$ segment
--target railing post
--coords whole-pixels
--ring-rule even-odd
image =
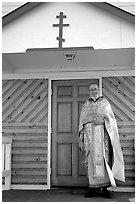
[[[12,139],[7,137],[2,137],[2,152],[3,150],[2,155],[2,177],[6,178],[5,179],[5,185],[2,185],[2,190],[7,190],[11,189],[11,155],[12,143]]]

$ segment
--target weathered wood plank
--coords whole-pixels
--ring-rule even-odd
[[[25,134],[30,133],[47,133],[47,130],[45,129],[29,128],[23,128],[25,129],[21,128],[23,129],[16,129],[12,130],[13,133],[25,133],[23,134],[27,133]],[[11,130],[12,129],[3,129],[3,131],[2,129],[3,133],[11,133]]]
[[[133,170],[135,167],[135,165],[130,165],[132,164],[128,165],[125,165],[125,169],[128,170]]]
[[[36,148],[35,147],[41,148],[39,147],[48,147],[47,141],[42,140],[44,141],[38,141],[40,140],[33,142],[34,141],[20,142],[15,142],[13,143],[13,147],[17,147],[15,148],[22,147],[23,148],[24,146],[24,148],[28,147],[32,148],[32,147]]]
[[[23,108],[22,106],[23,112],[16,117],[15,118],[16,121],[21,122],[25,122],[25,118],[29,117],[29,113],[34,110],[35,110],[35,107],[38,106],[38,105],[43,98],[47,95],[46,91],[42,90],[41,92],[41,86],[39,92],[37,92],[37,96],[39,97],[35,97],[32,101],[32,99],[29,101],[28,99],[27,101],[24,105],[23,103]],[[42,88],[45,88],[45,84],[44,87]]]
[[[32,82],[33,81],[29,81],[27,84],[26,81],[22,80],[18,80],[20,81],[16,81],[16,88],[15,86],[12,93],[11,88],[10,86],[10,89],[6,92],[8,93],[3,93],[3,100],[5,97],[5,101],[3,101],[3,111],[4,113],[6,109],[7,111],[8,106],[10,108],[14,103],[16,100],[17,102],[19,95],[21,98],[22,94],[21,96],[21,91],[25,90],[23,91],[25,91],[24,93],[26,92],[27,88]]]
[[[129,127],[121,128],[119,127],[118,131],[120,131],[118,132],[122,134],[127,133],[125,134],[131,133],[129,134],[135,133],[135,126],[133,129],[132,127],[130,128],[131,127],[127,128]]]
[[[107,91],[106,94],[108,100],[109,100],[116,115],[118,120],[120,119],[126,122],[126,121],[130,123],[130,120],[134,121],[134,117],[135,113],[134,111],[135,107],[135,103],[134,86],[135,86],[134,82],[131,82],[131,79],[128,77],[111,77],[107,78],[103,78],[103,85],[104,87],[103,91]],[[131,113],[130,118],[128,112]],[[113,98],[114,100],[116,96],[116,100],[114,102]],[[128,86],[127,88],[127,84],[131,84]],[[121,117],[123,117],[124,115],[125,119]],[[121,106],[119,106],[120,104],[121,102]],[[114,94],[115,97],[113,97]],[[134,76],[133,79],[134,81]],[[122,99],[121,97],[122,95]],[[112,95],[112,98],[111,96]],[[129,128],[129,125],[128,126]],[[126,135],[126,132],[125,133]]]
[[[128,117],[125,115],[123,115],[121,109],[118,109],[115,103],[111,102],[111,106],[115,116],[117,118],[117,122],[128,121]],[[110,100],[108,95],[107,97],[107,93],[105,94],[103,90],[103,93],[105,97],[109,102]]]
[[[122,127],[127,126],[131,126],[131,127],[135,125],[135,121],[131,121],[127,120],[129,121],[119,121],[117,122],[118,126],[124,126]]]
[[[23,162],[21,161],[26,162],[34,162],[38,161],[47,162],[48,158],[47,160],[47,155],[43,155],[39,156],[35,155],[37,156],[33,155],[29,155],[23,156],[13,155],[13,159],[11,159],[15,162],[19,162],[17,161]]]
[[[42,177],[38,176],[30,176],[32,177],[28,176],[23,177],[21,176],[17,176],[19,177],[15,176],[17,177],[12,176],[12,183],[15,184],[46,184],[47,182],[47,177],[45,176],[40,176]]]
[[[7,80],[7,82],[2,85],[2,95],[4,98],[5,94],[6,94],[10,92],[9,89],[13,88],[11,87],[14,86],[14,83],[17,83],[17,80]]]
[[[13,100],[13,105],[11,109],[11,105],[12,105],[11,101],[8,102],[10,103],[8,104],[10,108],[8,111],[5,111],[7,112],[2,114],[4,114],[3,117],[3,122],[8,116],[8,114],[9,116],[14,109],[14,114],[17,112],[20,107],[20,106],[23,102],[23,101],[28,99],[31,94],[33,94],[34,90],[35,90],[39,83],[39,81],[35,82],[36,81],[29,80],[29,82],[28,80],[26,84],[25,82],[25,84],[22,88],[22,92],[19,93],[17,98],[17,95],[14,102]],[[12,113],[13,117],[14,117],[14,116]],[[6,106],[5,109],[6,110]]]
[[[125,170],[125,176],[130,178],[134,178],[135,176],[135,172],[131,170],[127,170],[126,172]]]
[[[123,92],[123,94],[124,94],[129,98],[133,105],[135,104],[135,97],[132,92],[128,89],[115,77],[112,77],[107,79],[110,80],[113,85],[116,86],[119,90]]]
[[[135,86],[130,84],[128,80],[126,79],[128,78],[122,77],[118,77],[119,80],[130,90],[134,93],[135,93]]]
[[[44,82],[40,82],[34,85],[36,86],[35,89],[32,87],[31,88],[31,92],[29,92],[29,96],[28,94],[27,98],[24,99],[24,102],[23,100],[21,104],[20,102],[21,112],[20,111],[16,112],[16,116],[15,114],[14,117],[20,119],[17,117],[22,116],[22,112],[23,110],[23,114],[27,108],[28,111],[28,106],[29,106],[35,102],[40,96],[41,98],[41,93],[42,95],[44,88],[46,92],[46,88],[47,90],[46,84],[42,83]]]
[[[123,105],[118,101],[116,99],[113,95],[114,94],[107,91],[107,87],[104,88],[106,89],[103,89],[104,94],[108,96],[107,97],[111,99],[111,101],[113,101],[116,105],[117,103],[117,108],[118,106],[121,112],[122,110],[121,114],[126,117],[125,118],[125,119],[129,118],[129,120],[135,120],[135,117],[133,113],[125,108],[123,108]]]
[[[123,93],[119,90],[118,89],[118,88],[114,86],[111,82],[106,79],[105,80],[103,86],[105,85],[106,87],[110,87],[110,88],[113,93],[118,99],[119,101],[120,99],[123,103],[124,100],[124,103],[127,107],[127,109],[131,109],[133,112],[135,110],[135,106],[128,100],[124,94],[121,94]]]
[[[18,169],[20,168],[14,170],[13,168],[12,172],[12,176],[18,175],[19,176],[34,176],[32,175],[37,176],[47,176],[47,169],[43,168],[45,169],[26,169],[28,168],[24,169]]]
[[[135,88],[135,82],[133,82],[133,77],[131,80],[131,77],[124,76],[124,78],[131,86]]]
[[[124,158],[125,157],[128,155],[134,155],[134,153],[135,155],[134,150],[130,150],[125,149],[121,150],[123,151]]]
[[[12,102],[13,101],[9,101],[8,108],[10,108],[6,113],[2,113],[4,114],[3,118],[10,116],[11,114],[11,118],[10,120],[8,119],[10,121],[15,120],[16,115],[14,114],[17,114],[18,115],[20,111],[22,114],[24,104],[26,103],[30,103],[28,102],[31,101],[38,96],[38,91],[41,91],[42,87],[41,86],[43,83],[44,85],[42,86],[45,86],[45,90],[46,90],[47,82],[44,84],[44,83],[43,80],[26,80],[26,83],[22,86],[21,90],[16,97],[13,97],[16,99]]]
[[[135,134],[131,134],[130,136],[130,134],[126,135],[127,134],[123,134],[121,135],[120,133],[120,140],[134,140],[135,136]]]
[[[48,100],[46,105],[45,103],[45,106],[43,110],[42,108],[40,112],[38,112],[40,113],[36,115],[35,118],[34,118],[30,121],[40,122],[44,122],[43,118],[46,117],[48,120]]]
[[[15,126],[20,127],[28,126],[31,127],[29,126],[34,127],[43,127],[41,126],[46,127],[47,127],[47,124],[46,124],[42,122],[25,122],[21,123],[15,122],[11,122],[7,123],[2,123],[2,127],[4,128],[9,127],[13,128],[11,127],[17,127]]]
[[[125,143],[122,142],[121,145],[121,147],[126,148],[124,147],[129,148],[134,147],[134,143],[129,142]]]
[[[128,79],[129,80],[133,83],[134,86],[135,84],[135,76],[129,76]]]
[[[12,84],[13,85],[9,87],[10,90],[5,91],[7,92],[3,92],[2,97],[3,101],[2,99],[3,104],[3,108],[5,108],[6,104],[5,106],[5,102],[7,105],[7,101],[8,103],[12,98],[12,96],[13,98],[20,89],[21,86],[22,88],[23,83],[20,79],[19,81],[17,80]]]
[[[116,116],[121,120],[128,120],[127,116],[126,118],[125,115],[121,114],[122,111],[120,110],[121,111],[118,110],[116,105],[111,103],[111,106],[115,116]]]
[[[129,79],[130,80],[135,84],[135,76],[130,76],[128,77]]]
[[[46,168],[47,170],[47,162],[38,162],[34,161],[36,162],[30,162],[26,163],[28,162],[23,162],[19,163],[19,161],[17,164],[17,162],[13,164],[12,165],[12,169],[17,168],[22,168],[23,169],[28,168],[32,169],[33,168],[37,168],[41,169],[42,168]]]
[[[10,87],[9,82],[11,82],[11,80],[2,80],[2,91],[4,94],[5,90],[5,88],[8,84]]]
[[[39,141],[42,142],[46,142],[47,140],[48,133],[44,134],[46,133],[42,133],[39,135],[40,134],[36,134],[30,135],[31,134],[27,135],[29,134],[25,135],[27,134],[23,135],[25,134],[19,134],[14,136],[10,136],[13,138],[13,142],[17,141],[20,142],[18,141],[22,142],[21,141],[23,142],[27,142],[27,141],[31,142],[35,142]]]
[[[47,114],[48,110],[48,95],[45,94],[45,97],[40,101],[38,101],[40,102],[36,105],[40,107],[35,107],[35,109],[30,112],[29,115],[25,120],[25,122],[31,121],[31,122],[35,121],[36,122],[35,120],[37,119],[38,123],[40,121],[40,117],[43,117]]]
[[[130,156],[126,155],[128,156],[124,157],[124,160],[126,163],[131,162],[133,162],[131,163],[135,162],[135,157],[131,155]]]
[[[48,123],[48,112],[47,115],[45,115],[42,119],[41,117],[40,122],[44,122]]]
[[[26,154],[24,155],[31,154],[35,154],[33,155],[38,154],[44,154],[42,155],[46,154],[47,150],[47,148],[43,149],[37,149],[39,148],[31,150],[29,149],[24,149],[18,148],[20,149],[14,149],[12,150],[13,154],[19,154],[23,155]]]
[[[28,96],[22,100],[16,109],[12,114],[12,118],[14,118],[14,121],[21,121],[20,118],[20,116],[21,118],[23,114],[23,117],[25,112],[26,114],[26,112],[30,106],[32,104],[38,99],[36,98],[41,96],[39,96],[41,93],[41,86],[40,88],[39,83],[35,84],[35,87],[36,85],[35,90],[32,86],[31,88],[31,92],[28,92]]]
[[[127,177],[125,182],[121,182],[117,181],[117,186],[124,187],[134,187],[135,186],[135,182],[134,179],[127,179]]]

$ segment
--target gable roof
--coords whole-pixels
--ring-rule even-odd
[[[2,1],[2,17],[6,15],[12,11],[18,8],[26,3],[27,2],[21,2],[23,1],[19,2],[21,1],[12,2],[8,2]]]
[[[126,20],[132,23],[135,23],[135,15],[130,13],[115,6],[114,6],[111,4],[103,2],[91,2],[89,3],[95,6],[108,12],[112,13],[112,14],[124,19],[125,20]],[[44,2],[29,2],[27,3],[26,3],[13,11],[2,17],[2,24],[3,26],[10,22],[16,18],[30,10]]]

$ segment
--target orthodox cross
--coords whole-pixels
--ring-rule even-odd
[[[66,27],[70,25],[68,24],[63,24],[63,18],[66,18],[66,15],[63,15],[63,11],[62,13],[61,11],[59,16],[56,16],[56,18],[59,18],[59,24],[53,24],[53,27],[59,27],[59,37],[55,38],[59,41],[59,48],[62,48],[62,42],[65,42],[65,39],[63,39],[63,27]]]

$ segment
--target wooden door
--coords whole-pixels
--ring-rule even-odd
[[[99,79],[93,79],[89,80],[76,80],[54,81],[53,84],[52,107],[52,186],[88,186],[88,180],[86,175],[86,171],[83,163],[82,162],[82,158],[79,152],[78,143],[78,130],[79,118],[82,105],[89,97],[88,92],[88,87],[91,82],[99,83]]]

